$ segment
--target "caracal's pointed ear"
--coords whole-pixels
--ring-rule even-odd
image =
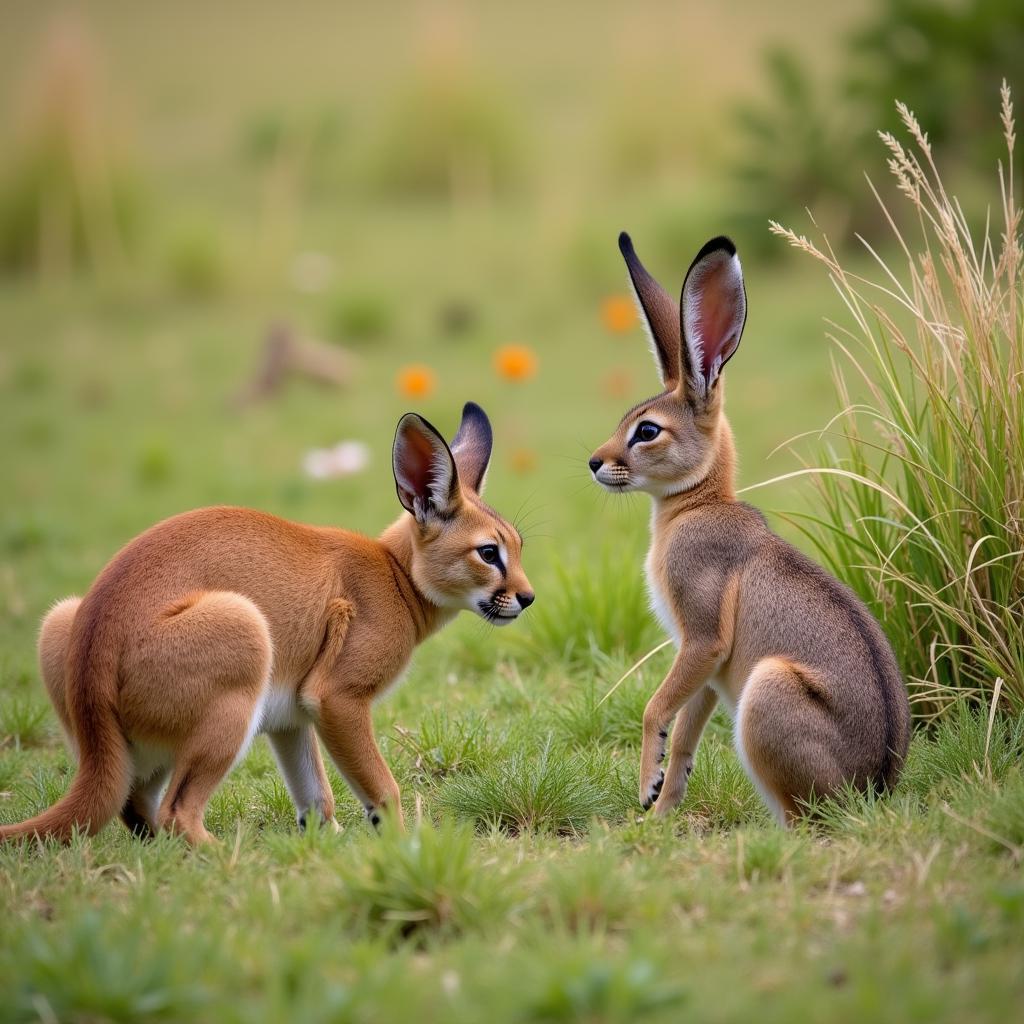
[[[684,357],[691,368],[688,377],[688,383],[697,398],[705,398],[717,382],[724,366],[738,348],[746,319],[746,295],[740,262],[734,244],[727,237],[719,236],[707,242],[697,254],[686,275],[680,305]]]
[[[688,372],[688,367],[681,365],[680,324],[679,305],[658,283],[647,271],[638,258],[629,235],[623,231],[619,236],[619,247],[628,269],[632,287],[642,321],[658,363],[662,379],[666,387],[671,389],[679,383],[682,374]]]
[[[458,502],[459,488],[457,469],[450,450],[440,433],[424,418],[414,413],[407,413],[399,421],[393,447],[393,470],[399,499],[404,508],[413,514],[418,522],[423,523],[432,515],[447,516],[451,514]]]
[[[451,450],[462,484],[470,488],[478,494],[482,493],[492,448],[493,436],[490,422],[484,410],[475,403],[469,402],[464,405],[460,427],[451,444]]]

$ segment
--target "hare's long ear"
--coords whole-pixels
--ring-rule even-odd
[[[647,271],[636,254],[630,237],[625,231],[619,235],[619,247],[627,266],[641,317],[659,365],[662,378],[666,388],[671,389],[677,386],[684,374],[688,374],[689,368],[681,363],[681,356],[686,357],[680,346],[680,318],[679,305],[658,283]]]
[[[723,367],[739,346],[746,317],[746,296],[740,263],[735,246],[727,237],[719,236],[707,242],[699,252],[688,270],[683,287],[680,305],[684,357],[690,365],[689,380],[698,398],[707,396],[719,377]]]
[[[404,508],[415,516],[418,522],[423,523],[432,515],[447,517],[453,512],[458,501],[459,490],[457,469],[451,453],[442,435],[427,421],[416,413],[407,413],[399,420],[393,447],[393,470],[399,499]]]
[[[451,444],[451,450],[461,481],[479,495],[482,491],[491,454],[493,437],[490,421],[484,411],[477,403],[469,402],[464,405],[460,427]]]

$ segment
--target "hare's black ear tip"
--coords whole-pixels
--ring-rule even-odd
[[[621,231],[618,237],[618,245],[621,253],[625,256],[627,256],[633,253],[633,244],[630,235],[625,231]]]
[[[466,430],[473,430],[478,436],[489,438],[493,435],[489,418],[481,406],[474,402],[470,401],[465,403],[462,413],[462,419],[457,437],[461,438]]]
[[[718,251],[722,251],[726,252],[728,256],[733,257],[737,255],[737,249],[731,238],[721,235],[713,238],[706,242],[695,258],[694,263],[713,253]]]

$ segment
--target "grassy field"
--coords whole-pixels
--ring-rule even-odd
[[[400,29],[381,15],[307,12],[318,32],[263,10],[248,23],[252,40],[227,45],[243,14],[229,5],[193,18],[167,9],[146,21],[97,4],[92,23],[126,107],[146,191],[144,228],[132,257],[93,274],[0,277],[0,822],[16,820],[57,799],[73,772],[35,670],[34,631],[51,602],[84,589],[121,545],[158,518],[220,501],[376,533],[399,513],[388,459],[395,421],[412,407],[450,434],[467,398],[489,411],[497,434],[487,499],[524,523],[524,564],[538,595],[523,621],[499,633],[466,615],[422,648],[405,680],[376,709],[380,743],[402,789],[410,835],[373,835],[333,769],[342,834],[298,833],[285,789],[262,740],[213,798],[207,823],[222,845],[196,854],[168,836],[142,844],[117,825],[67,848],[0,848],[0,1021],[392,1021],[413,1011],[423,1020],[498,1021],[850,1020],[1007,1021],[1023,1001],[1024,720],[961,712],[914,739],[904,782],[891,797],[828,805],[816,823],[785,834],[772,825],[731,750],[729,723],[719,714],[705,735],[685,805],[668,823],[641,818],[635,795],[642,707],[669,662],[665,651],[599,705],[623,670],[662,639],[647,610],[641,571],[647,525],[646,499],[612,500],[590,484],[585,461],[627,407],[657,386],[640,328],[609,331],[600,304],[625,288],[615,233],[628,227],[649,266],[673,288],[704,238],[730,228],[718,129],[730,98],[754,83],[757,46],[801,17],[797,5],[740,5],[728,19],[699,4],[687,23],[666,4],[647,25],[561,6],[526,45],[539,10],[429,20],[419,6]],[[794,469],[804,448],[774,450],[835,414],[822,319],[842,312],[826,277],[779,246],[771,260],[747,266],[750,317],[742,348],[728,368],[728,396],[745,485]],[[389,116],[453,33],[518,118],[523,181],[506,194],[477,189],[445,199],[376,194],[368,185]],[[340,390],[293,380],[274,399],[240,409],[232,400],[254,373],[267,328],[276,321],[352,350],[353,380]],[[251,162],[245,141],[338,104],[346,140],[325,165]],[[305,451],[350,437],[370,446],[369,468],[350,478],[315,482],[301,471]],[[0,39],[5,91],[45,19],[24,8]],[[538,373],[520,383],[494,373],[493,351],[510,342],[531,347]],[[645,121],[652,97],[687,117],[684,141],[659,150],[664,129]],[[737,70],[709,104],[679,99],[696,92],[726,45]],[[804,510],[815,497],[802,482],[754,495],[768,511]],[[438,386],[420,399],[398,393],[395,374],[413,362],[431,366]],[[615,154],[648,143],[662,171],[637,183]],[[308,291],[295,285],[303,252],[327,261],[326,283]],[[805,33],[822,61],[842,18],[826,14]],[[372,308],[372,338],[350,327],[358,306]],[[621,97],[635,97],[635,116],[619,117]],[[466,312],[467,328],[452,329],[451,307]]]

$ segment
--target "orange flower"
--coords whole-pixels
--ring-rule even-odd
[[[601,319],[606,329],[611,333],[624,333],[632,329],[637,321],[637,316],[634,302],[626,295],[613,295],[605,298],[601,305]]]
[[[433,370],[425,365],[413,364],[404,367],[400,370],[396,378],[396,387],[399,393],[407,397],[416,398],[426,397],[436,389],[436,376]]]
[[[537,372],[538,359],[532,349],[521,345],[506,345],[496,351],[494,357],[494,366],[499,375],[510,381],[520,381],[530,378]]]

